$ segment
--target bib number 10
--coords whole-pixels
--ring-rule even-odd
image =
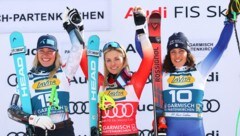
[[[174,90],[172,90],[168,93],[171,95],[172,99],[172,101],[173,103],[177,101],[178,102],[191,102],[192,98],[192,92],[189,90],[176,90],[178,91]]]

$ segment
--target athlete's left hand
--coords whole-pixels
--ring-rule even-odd
[[[77,9],[73,8],[71,9],[68,7],[67,7],[64,12],[63,15],[64,28],[68,31],[69,30],[67,30],[69,26],[74,25],[80,32],[83,31],[84,27],[83,26],[83,22],[81,17]]]
[[[134,6],[133,12],[134,18],[134,22],[137,28],[136,27],[137,31],[137,34],[145,33],[146,32],[145,30],[146,16],[144,11],[141,7],[137,6],[135,8]]]

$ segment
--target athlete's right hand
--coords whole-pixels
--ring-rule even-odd
[[[165,131],[167,128],[166,121],[165,117],[159,117],[158,120],[158,130],[163,131]]]
[[[164,136],[166,133],[167,127],[165,117],[161,116],[162,117],[158,117],[157,122],[157,127],[158,133],[160,136]],[[153,119],[152,126],[153,124],[153,130],[154,128],[154,121]]]
[[[63,15],[63,22],[64,22],[63,24],[65,29],[68,31],[69,28],[68,27],[72,25],[73,25],[78,29],[79,29],[80,32],[83,31],[84,27],[83,26],[83,22],[81,17],[77,9],[73,8],[71,9],[67,7],[64,12]]]
[[[55,126],[51,119],[47,116],[41,116],[31,115],[29,118],[29,124],[30,124],[34,126],[39,127],[45,130],[47,129],[50,130],[54,130],[55,128]]]

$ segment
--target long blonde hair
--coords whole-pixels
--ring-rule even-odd
[[[56,55],[55,58],[56,56],[55,61],[55,68],[51,71],[49,75],[49,79],[52,78],[53,78],[53,77],[56,73],[57,71],[61,66],[62,65],[60,59],[60,53],[59,55],[58,51],[56,51]],[[39,61],[38,58],[38,53],[37,53],[34,58],[33,65],[34,68],[36,68],[40,66],[42,66]]]
[[[126,68],[129,72],[130,70],[130,68],[129,67],[127,55],[125,50],[121,45],[121,48],[110,47],[109,46],[107,50],[103,52],[103,56],[104,68],[104,82],[103,86],[106,87],[108,84],[107,78],[110,72],[108,70],[106,66],[105,59],[106,52],[107,53],[114,50],[122,54],[123,56],[123,61],[124,65],[123,63],[123,68]]]

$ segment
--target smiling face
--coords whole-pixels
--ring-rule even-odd
[[[187,51],[183,49],[179,48],[175,48],[170,51],[170,55],[171,61],[176,68],[180,68],[180,67],[184,66],[187,60]]]
[[[105,54],[104,61],[105,59],[105,65],[108,71],[112,74],[117,74],[122,70],[124,63],[124,58],[122,53],[118,51],[114,50],[112,50],[106,53]]]
[[[51,66],[54,62],[56,57],[56,51],[53,50],[49,48],[42,48],[37,50],[37,54],[38,60],[43,67],[47,67]]]

